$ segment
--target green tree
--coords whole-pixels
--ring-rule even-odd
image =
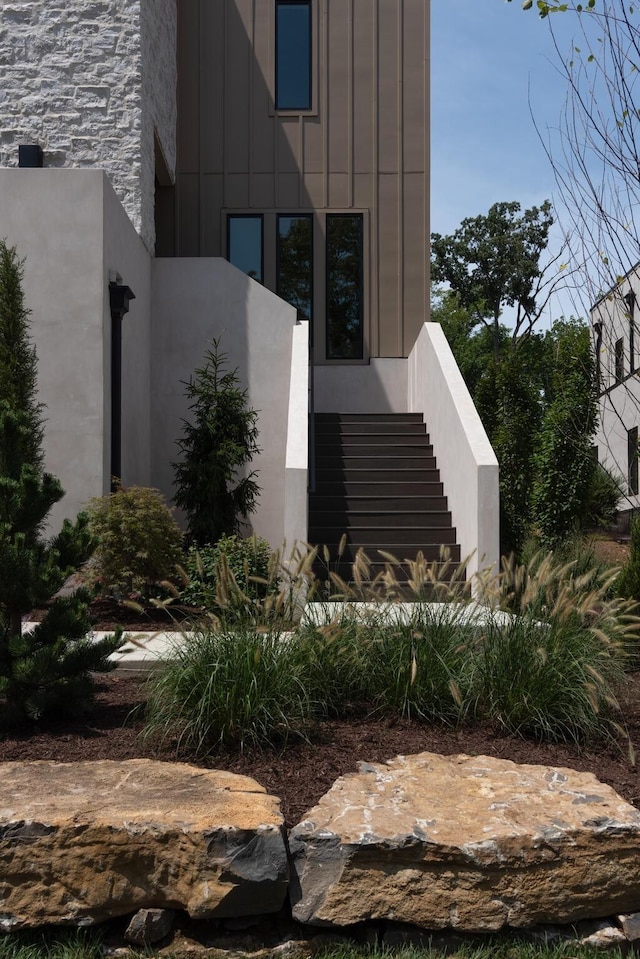
[[[93,685],[90,673],[111,669],[106,657],[120,644],[116,637],[92,644],[88,639],[87,594],[55,599],[41,623],[30,634],[22,631],[22,614],[45,603],[62,584],[68,572],[86,558],[90,542],[83,519],[75,527],[66,522],[60,534],[51,541],[44,540],[43,529],[51,507],[64,496],[59,481],[44,470],[42,444],[43,432],[42,409],[37,400],[37,356],[28,336],[28,312],[24,304],[22,288],[23,268],[15,249],[0,240],[0,713],[6,722],[21,717],[40,718],[43,714],[73,711],[92,695]]]
[[[549,231],[553,223],[550,201],[521,212],[520,204],[514,201],[493,204],[487,214],[464,219],[456,231],[446,236],[436,233],[431,234],[431,254],[432,276],[434,283],[446,283],[456,295],[459,306],[467,310],[475,325],[482,324],[492,330],[494,357],[498,361],[501,340],[500,321],[505,306],[515,308],[512,338],[515,343],[530,333],[559,282],[559,256],[554,257],[545,267],[541,267],[541,258],[548,245]]]
[[[485,326],[473,329],[473,317],[459,305],[453,292],[436,291],[431,318],[441,323],[500,463],[501,527],[501,546],[503,553],[518,552],[532,527],[538,528],[546,544],[553,546],[573,529],[594,520],[593,495],[598,479],[611,489],[611,477],[599,477],[590,451],[596,423],[596,379],[588,326],[574,319],[557,321],[547,333],[531,333],[514,346],[509,329],[500,325],[500,352],[496,363],[491,335]]]
[[[522,211],[519,202],[495,203],[487,214],[465,219],[453,234],[446,236],[434,233],[431,238],[432,276],[436,283],[447,283],[449,290],[441,304],[447,308],[447,323],[457,357],[500,465],[501,521],[501,546],[503,553],[519,552],[531,520],[532,467],[542,414],[542,365],[535,361],[543,343],[533,329],[561,277],[557,255],[543,267],[541,263],[553,221],[550,202]],[[508,331],[501,321],[506,306],[514,310],[512,331]]]
[[[186,512],[189,534],[193,544],[199,546],[216,543],[223,535],[230,536],[240,531],[240,517],[245,518],[256,509],[259,492],[255,470],[244,476],[238,475],[259,451],[257,444],[258,431],[257,424],[258,412],[247,406],[247,390],[240,389],[238,370],[226,370],[227,355],[220,350],[220,339],[213,338],[211,349],[206,351],[204,363],[185,384],[192,419],[183,421],[184,431],[178,445],[183,457],[174,465],[176,490],[175,504]]]
[[[532,502],[533,518],[545,546],[555,547],[582,523],[582,517],[586,515],[590,491],[597,465],[592,455],[591,448],[597,425],[596,374],[589,329],[585,324],[574,320],[557,322],[548,335],[553,358],[551,382],[536,455]]]

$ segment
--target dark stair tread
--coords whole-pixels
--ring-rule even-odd
[[[330,555],[329,565],[349,571],[359,548],[382,570],[387,562],[380,554],[380,549],[400,560],[414,560],[421,552],[429,564],[440,561],[444,546],[454,567],[460,560],[460,552],[432,446],[421,414],[315,414],[315,487],[309,497],[309,541],[320,544],[318,565],[321,571],[325,543]],[[344,550],[338,556],[341,541]]]
[[[400,421],[423,423],[424,419],[421,413],[347,413],[344,412],[340,413],[315,413],[315,423],[330,423],[402,422]]]
[[[314,529],[337,529],[342,530],[363,528],[367,529],[386,528],[402,529],[429,528],[439,528],[451,525],[451,512],[445,509],[433,511],[361,511],[326,511],[314,510],[309,512],[314,521],[310,519],[309,526]]]
[[[376,450],[389,450],[404,449],[420,451],[433,448],[426,434],[420,437],[391,434],[386,437],[380,434],[372,434],[368,435],[349,435],[346,439],[335,436],[323,435],[316,435],[315,449],[323,455],[334,450],[349,449],[358,450],[362,448]]]
[[[395,483],[440,483],[439,471],[435,469],[419,469],[399,468],[395,469],[387,467],[375,469],[370,467],[366,468],[358,468],[350,467],[342,470],[330,469],[317,469],[316,474],[316,484],[329,483],[336,484],[369,482],[370,483],[378,483],[382,482],[391,485]]]
[[[352,563],[360,548],[371,562],[385,563],[385,559],[381,555],[381,551],[392,556],[401,563],[406,559],[415,560],[418,553],[422,553],[426,561],[442,560],[442,548],[448,549],[448,557],[452,563],[460,563],[460,547],[456,544],[442,544],[438,543],[426,544],[391,544],[377,547],[369,545],[347,543],[339,556],[336,547],[328,546],[329,554],[329,563]],[[323,547],[319,546],[318,559],[323,561]]]
[[[311,494],[312,497],[319,496],[332,496],[385,497],[390,495],[443,496],[443,485],[439,480],[431,481],[388,482],[370,481],[365,478],[345,482],[341,479],[332,478],[328,480],[317,481],[315,489]]]
[[[368,512],[377,514],[394,512],[401,513],[430,512],[448,511],[447,498],[442,495],[428,495],[406,496],[400,495],[354,496],[342,494],[334,495],[314,492],[310,494],[309,503],[310,512],[317,513],[331,512],[336,513],[341,511],[355,515]]]

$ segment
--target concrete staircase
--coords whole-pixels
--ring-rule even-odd
[[[460,563],[460,552],[433,452],[421,414],[339,414],[317,413],[315,417],[315,491],[311,493],[309,504],[309,540],[313,545],[327,546],[330,554],[329,567],[347,580],[351,579],[351,565],[360,546],[372,562],[372,577],[386,565],[380,550],[391,554],[400,560],[415,559],[420,550],[428,561],[440,559],[442,546],[446,545],[453,563]],[[346,533],[346,545],[339,557],[339,542]],[[316,571],[319,576],[327,565],[319,561]]]

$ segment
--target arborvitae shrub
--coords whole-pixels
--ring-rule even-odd
[[[86,593],[55,600],[40,624],[29,634],[23,630],[22,615],[48,602],[70,572],[77,568],[88,555],[89,540],[84,517],[74,525],[67,522],[58,536],[48,541],[41,535],[50,510],[64,495],[59,480],[44,470],[42,408],[37,399],[37,357],[28,333],[28,314],[22,294],[23,266],[15,250],[0,240],[0,719],[9,722],[27,717],[37,719],[47,714],[72,713],[84,705],[94,689],[90,673],[109,670],[108,655],[120,645],[118,636],[95,642],[85,639],[89,626]]]

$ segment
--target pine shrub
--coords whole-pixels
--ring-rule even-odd
[[[226,370],[227,355],[220,350],[220,338],[212,340],[212,348],[205,353],[205,362],[185,384],[192,418],[184,421],[184,433],[178,444],[183,459],[174,464],[176,491],[175,502],[186,514],[191,542],[200,547],[217,542],[221,537],[240,533],[240,520],[255,511],[259,492],[255,470],[242,477],[242,472],[258,452],[257,412],[247,407],[247,390],[240,389],[238,370]]]

